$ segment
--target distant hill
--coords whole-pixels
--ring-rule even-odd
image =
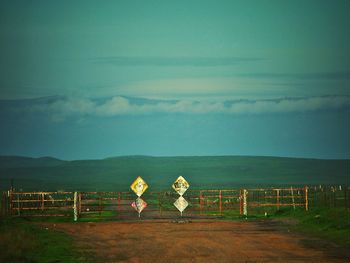
[[[183,175],[189,182],[192,188],[228,188],[245,186],[256,187],[287,185],[350,184],[350,160],[328,160],[272,157],[222,156],[185,157],[166,157],[132,156],[117,157],[98,160],[88,160],[64,161],[49,157],[33,158],[10,156],[0,156],[0,190],[7,190],[10,186],[10,179],[13,178],[16,189],[31,190],[44,190],[115,191],[128,191],[131,183],[139,175],[143,177],[150,186],[150,190],[170,189],[172,183],[179,175]]]
[[[60,165],[64,163],[64,161],[54,158],[50,157],[30,158],[32,157],[11,156],[0,156],[0,168],[9,168],[30,167],[48,167]]]

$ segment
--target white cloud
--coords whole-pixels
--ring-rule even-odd
[[[160,113],[204,114],[253,114],[276,113],[283,113],[302,112],[324,110],[332,110],[341,109],[345,107],[350,107],[350,96],[332,96],[299,98],[291,98],[263,100],[208,101],[178,100],[174,101],[160,100],[153,101],[144,99],[140,102],[135,99],[129,99],[120,96],[116,96],[98,103],[97,100],[86,98],[62,98],[52,103],[44,104],[32,107],[33,111],[44,111],[49,113],[54,120],[62,120],[70,116],[103,116],[140,115]]]

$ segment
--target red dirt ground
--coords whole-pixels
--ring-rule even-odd
[[[287,228],[273,221],[239,221],[197,220],[183,223],[168,221],[155,221],[115,222],[83,223],[48,223],[43,226],[59,229],[73,236],[77,247],[80,251],[93,257],[93,262],[181,262],[350,262],[350,257],[347,252],[329,243],[316,239],[310,239],[294,233],[289,233]]]

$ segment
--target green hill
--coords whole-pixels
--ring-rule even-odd
[[[256,187],[286,185],[341,184],[350,184],[350,160],[330,160],[270,157],[220,156],[188,157],[165,157],[131,156],[110,158],[98,160],[63,161],[49,157],[39,158],[31,158],[3,156],[0,160],[0,190],[9,190],[11,177],[14,179],[14,184],[17,189],[30,190],[50,190],[111,191],[128,190],[131,183],[139,175],[143,177],[150,186],[150,190],[168,189],[179,175],[183,175],[189,182],[192,188],[224,188],[245,186]]]

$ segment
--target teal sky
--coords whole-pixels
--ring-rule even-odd
[[[115,155],[136,154],[165,155],[267,155],[330,158],[350,158],[349,120],[350,96],[350,1],[197,1],[1,1],[0,6],[0,120],[3,126],[0,135],[0,154],[10,154],[36,156],[50,155],[66,159],[99,158]]]

